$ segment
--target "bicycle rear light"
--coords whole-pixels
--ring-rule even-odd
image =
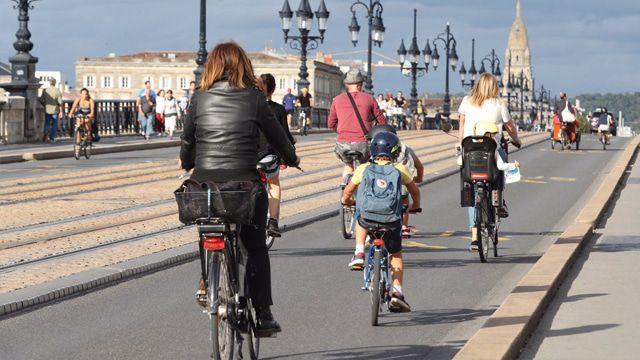
[[[384,241],[381,239],[374,239],[373,242],[374,246],[382,246],[384,245]]]
[[[471,173],[471,179],[474,180],[488,180],[489,178],[489,174],[487,173]]]
[[[203,248],[206,250],[212,251],[223,250],[225,247],[225,242],[223,237],[206,237],[206,234],[204,240],[203,244]]]

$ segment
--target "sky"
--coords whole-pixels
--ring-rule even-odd
[[[594,0],[522,0],[522,14],[528,29],[535,81],[556,93],[566,91],[571,95],[587,93],[618,93],[639,91],[640,77],[640,0],[628,0]],[[38,70],[63,71],[68,79],[74,79],[74,60],[81,56],[103,56],[109,53],[124,54],[146,51],[196,51],[198,47],[199,21],[199,0],[41,0],[33,3],[29,28],[35,45],[32,54],[39,58]],[[509,31],[515,15],[515,0],[380,0],[384,7],[383,16],[386,32],[383,46],[373,50],[394,59],[402,37],[408,46],[412,36],[413,7],[418,9],[417,36],[419,47],[423,48],[427,38],[432,39],[443,31],[448,21],[458,44],[458,55],[468,68],[471,61],[471,39],[476,38],[476,62],[494,49],[503,60]],[[259,51],[269,47],[295,54],[284,42],[278,14],[284,0],[208,0],[207,34],[208,50],[220,41],[235,40],[248,51]],[[361,26],[360,41],[355,49],[351,43],[348,28],[351,17],[350,6],[355,0],[325,0],[330,16],[324,43],[318,49],[339,59],[366,59],[366,20],[362,5],[355,8]],[[17,28],[17,13],[10,0],[0,0],[0,61],[5,62],[16,53],[12,46]],[[409,93],[410,78],[402,76],[398,68],[374,68],[374,92],[402,90]],[[445,84],[444,65],[435,70],[418,79],[418,93],[443,93]],[[451,75],[451,93],[463,92],[457,72]],[[301,0],[290,0],[291,7],[295,12]],[[310,0],[312,10],[317,10],[320,0]],[[374,55],[374,61],[389,61]]]

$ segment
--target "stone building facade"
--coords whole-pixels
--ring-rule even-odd
[[[81,57],[75,62],[76,76],[75,89],[87,88],[95,99],[103,100],[135,99],[145,81],[150,80],[153,89],[173,89],[175,96],[181,96],[188,89],[190,81],[194,79],[196,52],[144,52],[128,55],[117,56],[113,53],[105,57]],[[276,90],[273,101],[280,101],[288,88],[297,93],[296,82],[298,78],[299,62],[297,57],[277,54],[267,51],[248,54],[252,61],[256,76],[267,72],[273,74],[276,79]],[[319,53],[317,59],[308,61],[309,70],[310,90],[317,108],[329,108],[331,99],[343,89],[343,75],[339,68],[333,64],[330,56]]]

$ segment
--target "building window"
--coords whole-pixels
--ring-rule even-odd
[[[104,76],[102,80],[102,87],[105,88],[112,88],[112,77],[110,76]]]
[[[280,90],[284,90],[286,86],[286,80],[282,78],[280,79],[279,80],[279,88]]]
[[[83,87],[90,88],[95,88],[95,76],[91,75],[86,75],[88,76],[85,76]]]
[[[188,89],[189,85],[188,83],[188,79],[185,77],[180,77],[178,80],[179,88],[185,90],[183,89]]]
[[[169,89],[171,86],[171,79],[168,77],[164,76],[160,78],[160,88],[163,89]]]
[[[121,77],[120,87],[123,88],[127,89],[130,88],[130,77],[128,76],[125,76]]]

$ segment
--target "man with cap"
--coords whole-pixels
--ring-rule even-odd
[[[358,159],[361,164],[368,161],[370,155],[367,140],[368,133],[375,124],[386,124],[386,119],[373,96],[361,91],[364,79],[359,69],[353,68],[347,72],[344,82],[347,91],[338,95],[333,99],[328,119],[328,128],[336,130],[337,136],[335,150],[336,155],[344,164],[342,178],[344,183],[347,175],[353,173],[352,163],[346,158],[345,153],[351,151],[357,151],[363,154],[362,158]]]

